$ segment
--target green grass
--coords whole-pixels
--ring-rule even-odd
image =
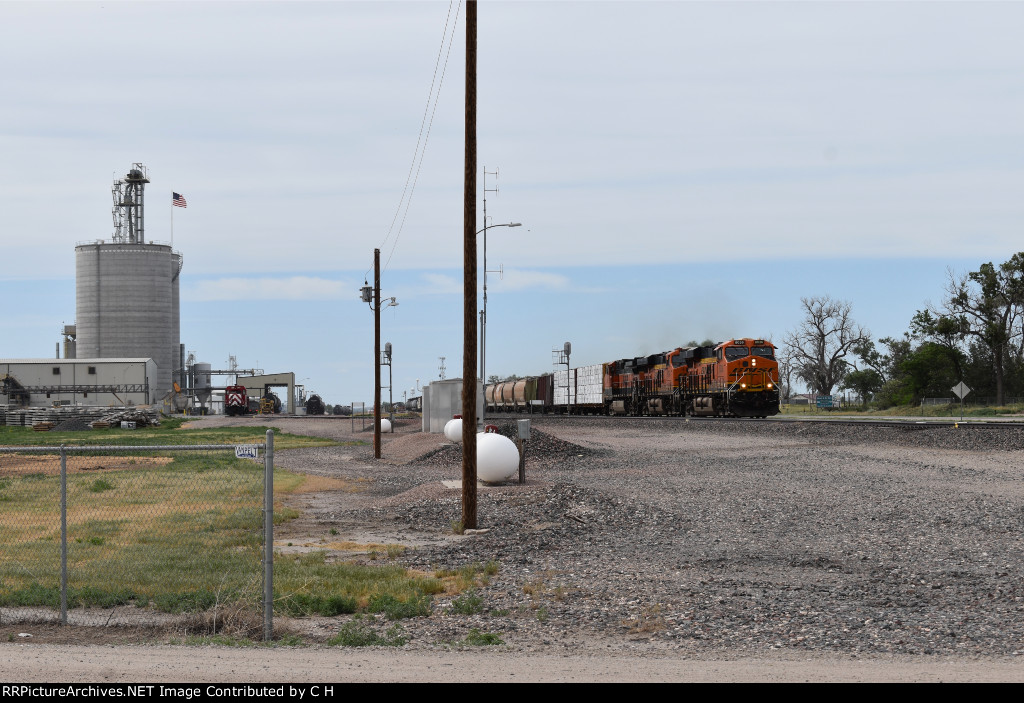
[[[133,601],[171,611],[201,609],[212,599],[254,597],[260,572],[260,529],[262,521],[262,467],[226,453],[179,455],[166,464],[112,472],[116,478],[94,478],[83,472],[69,472],[67,489],[68,561],[69,586],[76,603],[106,607],[106,601]],[[59,477],[31,474],[5,478],[5,508],[0,518],[0,603],[53,604],[50,594],[59,584],[60,540]]]
[[[67,484],[69,605],[102,608],[128,604],[171,612],[199,612],[228,603],[249,603],[256,609],[261,597],[262,464],[235,458],[231,452],[186,452],[153,460],[156,453],[140,451],[115,455],[88,452],[69,455]],[[378,612],[393,620],[431,614],[431,595],[454,590],[441,579],[384,563],[370,566],[330,562],[323,551],[300,555],[274,555],[274,609],[278,614],[298,616]],[[40,458],[40,464],[0,479],[0,605],[59,605],[60,541],[59,481],[56,456]],[[261,442],[266,428],[216,428],[201,431],[181,430],[173,419],[152,430],[43,434],[26,428],[0,427],[0,444],[50,445],[70,440],[109,443],[115,438],[155,444],[194,444]],[[298,488],[307,477],[279,469],[274,473],[275,495],[280,496]],[[331,444],[322,440],[277,434],[275,448]],[[298,510],[277,505],[273,514],[276,525],[298,516]],[[472,564],[461,577],[477,583],[488,567]],[[386,555],[394,559],[404,548],[389,544]]]
[[[114,445],[122,446],[200,444],[255,444],[264,443],[268,426],[243,426],[193,429],[180,427],[184,422],[179,418],[162,418],[160,427],[151,427],[128,430],[113,428],[66,432],[36,432],[30,427],[0,426],[0,446],[58,446],[62,444],[69,446]],[[274,428],[274,450],[303,447],[336,446],[340,443],[328,439],[284,433]],[[364,441],[344,444],[365,444]]]
[[[275,589],[275,611],[298,616],[318,614],[328,616],[362,611],[385,614],[391,620],[431,614],[430,596],[444,588],[436,579],[411,572],[400,566],[383,564],[370,566],[346,562],[335,563],[328,561],[326,552],[318,552],[303,554],[275,555],[274,585]]]

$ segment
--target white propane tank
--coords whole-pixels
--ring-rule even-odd
[[[486,482],[499,482],[507,480],[518,474],[519,460],[519,453],[515,443],[510,439],[500,434],[492,432],[482,432],[477,434],[477,475],[480,480]]]
[[[391,423],[389,419],[381,418],[381,432],[387,433],[391,431]]]
[[[461,417],[456,417],[446,423],[444,430],[444,435],[452,442],[457,443],[461,443],[462,439],[462,421]]]

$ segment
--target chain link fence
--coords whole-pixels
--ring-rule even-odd
[[[183,620],[245,615],[267,639],[272,633],[272,549],[273,435],[268,431],[266,444],[252,445],[38,447],[0,446],[0,622],[57,622],[74,625],[159,625]]]

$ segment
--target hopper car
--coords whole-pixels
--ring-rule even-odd
[[[778,368],[774,346],[768,340],[753,338],[734,338],[713,346],[681,347],[662,353],[613,361],[488,385],[484,392],[488,412],[601,414],[634,416],[657,415],[736,417],[765,417],[779,413]]]

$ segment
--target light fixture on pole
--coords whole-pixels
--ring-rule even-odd
[[[485,374],[486,366],[486,327],[487,305],[487,233],[488,229],[499,227],[519,227],[522,223],[516,222],[484,226],[477,234],[483,233],[483,306],[480,313],[481,321],[480,364],[480,371],[481,387],[486,389],[487,379]],[[483,424],[487,411],[486,392],[479,424]]]

